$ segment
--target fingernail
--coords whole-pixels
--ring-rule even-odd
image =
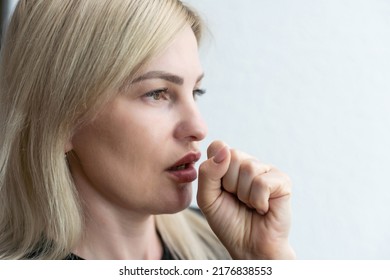
[[[218,164],[224,161],[227,156],[226,146],[224,146],[224,147],[220,149],[218,153],[213,157],[213,161]]]

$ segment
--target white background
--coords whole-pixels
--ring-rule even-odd
[[[232,147],[241,149],[268,163],[274,164],[289,175],[293,181],[293,227],[291,233],[291,241],[299,259],[390,259],[390,185],[389,181],[390,157],[390,110],[390,1],[377,0],[186,0],[203,15],[210,30],[210,35],[205,41],[201,50],[201,57],[206,75],[203,86],[207,89],[207,94],[198,102],[209,127],[209,134],[202,146],[203,151],[213,139],[222,139]]]
[[[240,0],[186,0],[189,4],[197,9],[205,19],[211,34],[205,41],[201,50],[201,58],[206,75],[203,86],[207,89],[207,94],[198,101],[209,128],[209,134],[202,146],[203,151],[213,139],[222,139],[232,147],[248,152],[286,172],[293,180],[293,227],[291,233],[291,241],[299,259],[390,259],[390,185],[389,181],[390,157],[390,1],[382,0]]]

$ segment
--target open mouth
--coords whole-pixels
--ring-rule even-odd
[[[167,170],[171,175],[174,180],[180,183],[188,183],[194,181],[197,177],[197,171],[195,168],[195,164],[200,158],[201,154],[198,152],[190,152],[181,159],[175,163],[172,167],[168,168]]]
[[[178,171],[185,170],[189,168],[192,168],[195,164],[200,158],[201,155],[200,152],[190,152],[182,158],[176,162],[173,166],[168,169],[170,171]]]
[[[176,166],[172,167],[167,170],[171,171],[177,171],[184,170],[189,168],[195,164],[195,162],[191,162],[193,163],[186,163]]]
[[[168,170],[173,171],[177,171],[184,170],[188,168],[189,164],[184,164],[174,167],[173,167]]]

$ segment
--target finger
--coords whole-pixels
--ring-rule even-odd
[[[226,173],[228,169],[230,161],[230,153],[228,147],[224,143],[219,141],[214,141],[208,149],[208,159],[200,165],[199,170],[198,189],[197,198],[198,206],[204,211],[211,207],[221,194],[222,190],[221,179]]]
[[[226,174],[223,179],[222,183],[225,190],[233,194],[238,194],[239,182],[241,176],[241,172],[244,171],[244,175],[249,172],[253,176],[259,174],[263,170],[267,171],[270,169],[270,165],[265,165],[261,163],[255,158],[243,152],[236,150],[230,150],[231,155],[231,159],[229,168]],[[250,169],[254,169],[257,164],[261,170],[254,171],[256,170],[247,170]]]
[[[223,178],[222,183],[224,190],[233,194],[237,194],[237,188],[239,176],[241,161],[247,156],[237,150],[231,149],[230,152],[231,157],[230,164],[225,176]]]
[[[208,146],[207,151],[207,155],[208,159],[209,159],[216,155],[223,147],[227,146],[224,142],[219,140],[215,140]]]
[[[249,205],[257,210],[258,213],[263,214],[267,213],[269,211],[270,203],[269,205],[270,199],[275,199],[290,195],[291,193],[291,184],[290,180],[286,175],[275,169],[271,169],[270,172],[264,173],[257,176],[253,179],[250,191],[249,200]]]
[[[271,169],[270,165],[265,164],[261,162],[254,158],[247,158],[241,162],[240,166],[239,175],[237,186],[237,195],[238,199],[250,207],[249,198],[252,182],[255,177],[259,175],[263,174],[267,172]]]

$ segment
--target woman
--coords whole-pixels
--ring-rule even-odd
[[[208,160],[200,165],[197,201],[207,222],[200,214],[188,209],[191,199],[191,183],[198,177],[194,165],[200,158],[198,144],[206,135],[207,129],[196,106],[195,98],[205,92],[201,88],[203,72],[197,53],[202,31],[201,21],[195,12],[178,1],[92,0],[75,1],[51,0],[21,0],[16,8],[5,37],[1,65],[1,105],[0,212],[0,259],[217,259],[294,258],[294,253],[288,242],[290,223],[290,182],[284,174],[244,153],[228,148],[223,142],[215,141],[208,149]]]

